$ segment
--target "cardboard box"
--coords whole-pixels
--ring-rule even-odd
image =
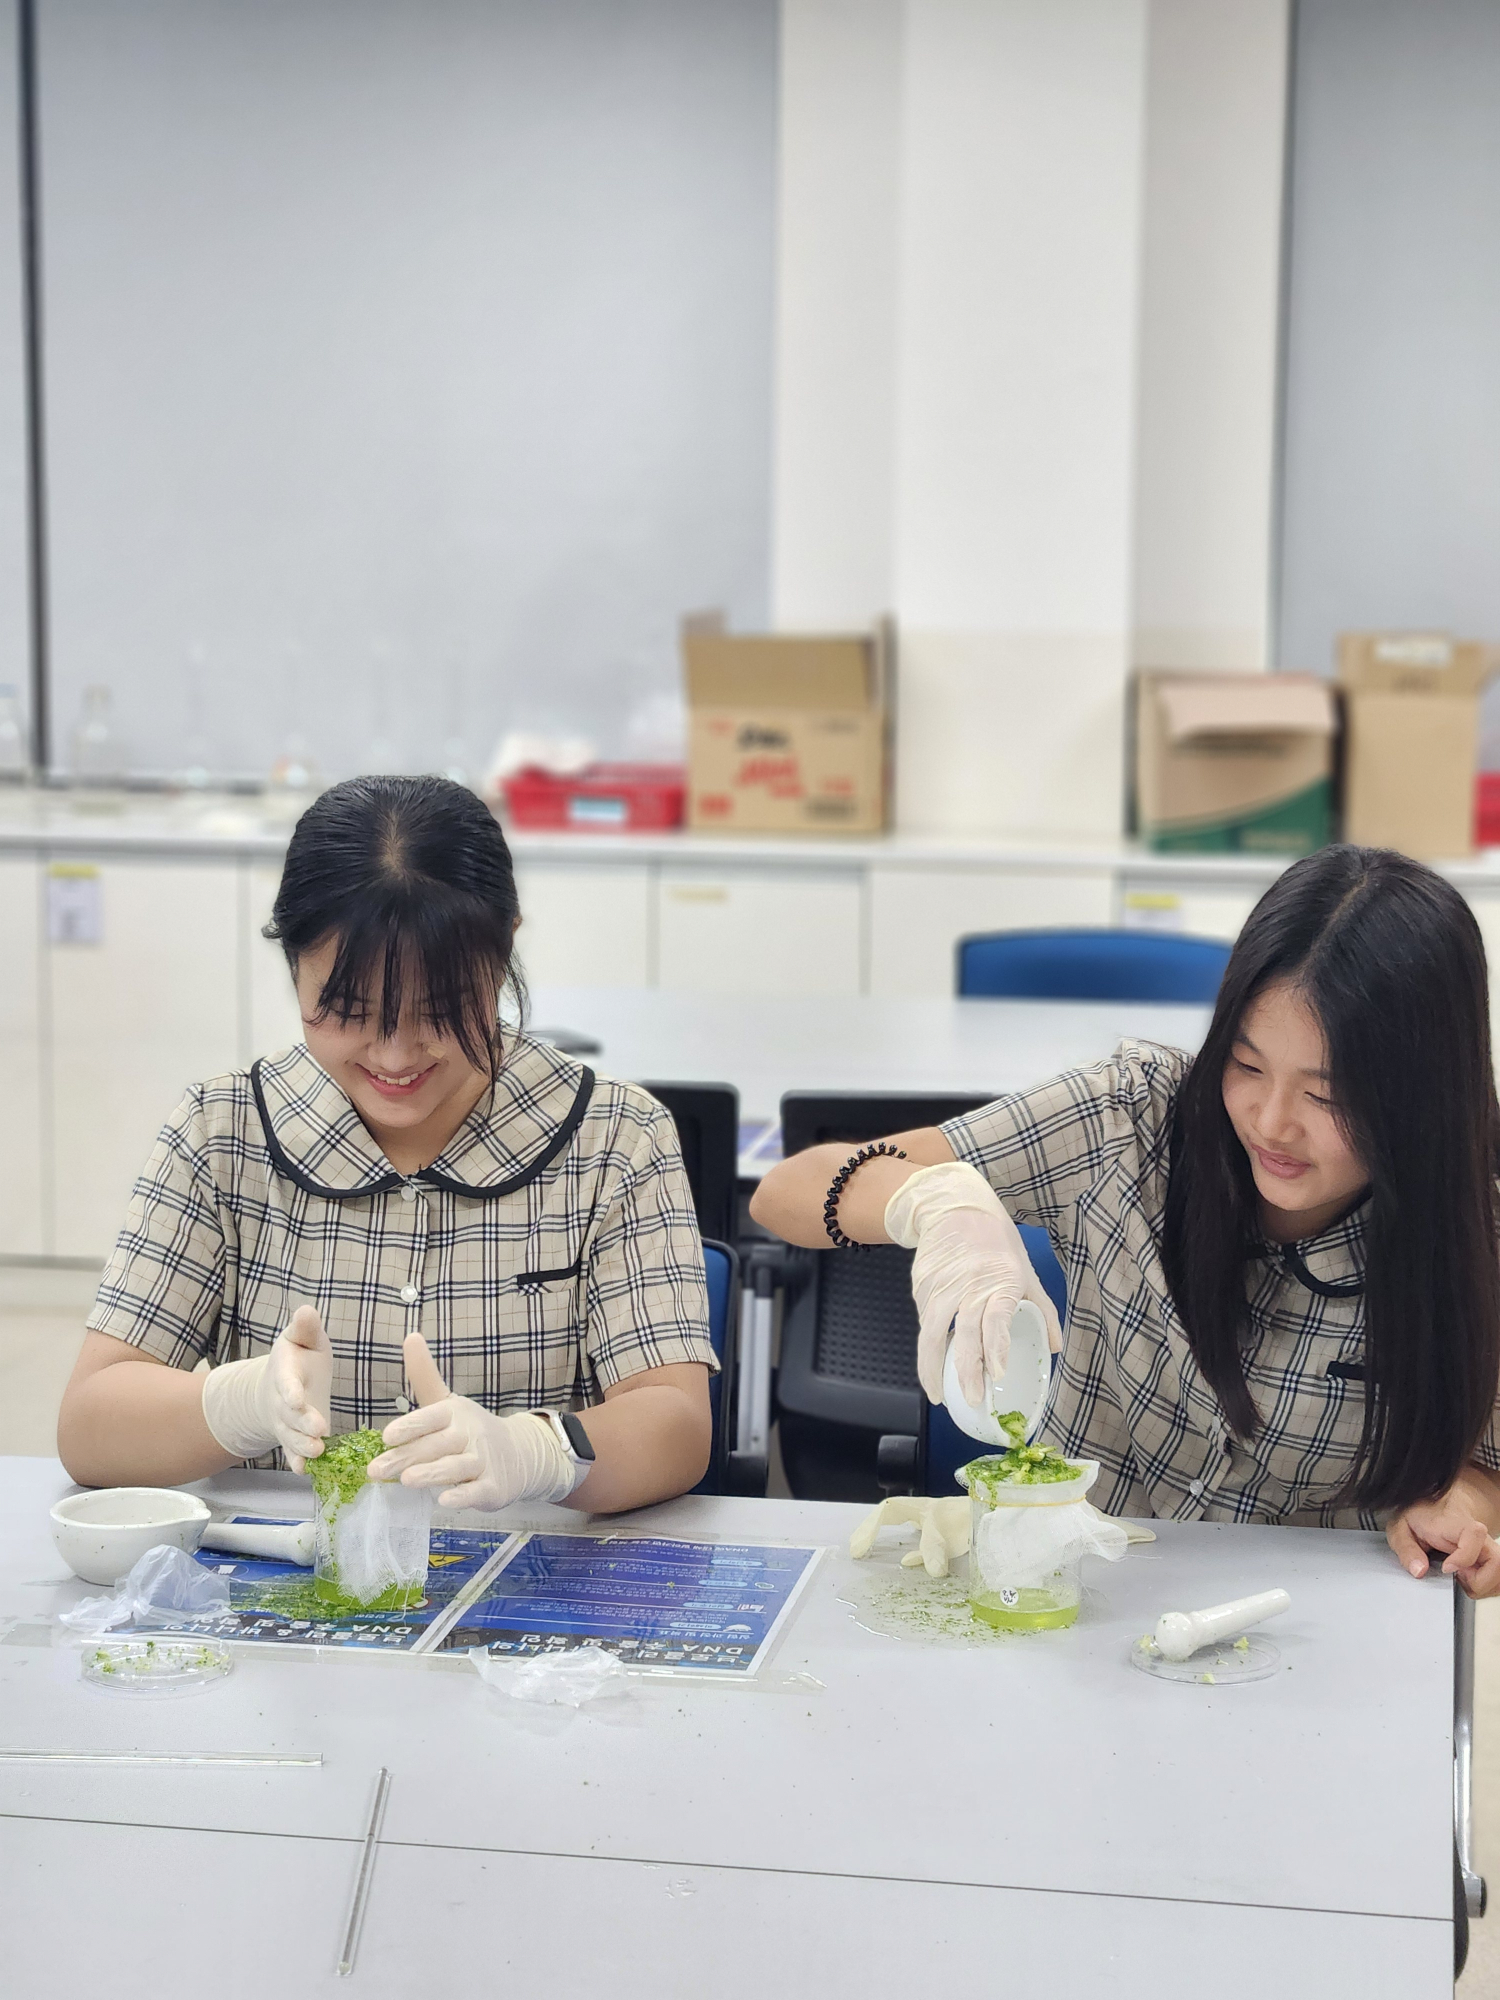
[[[870,634],[811,636],[744,636],[727,634],[716,617],[685,622],[683,648],[688,712],[688,825],[695,830],[734,833],[869,834],[887,826],[890,788],[891,644],[888,626]]]
[[[1157,851],[1301,855],[1323,844],[1331,837],[1334,706],[1329,684],[1315,676],[1277,673],[1196,675],[1142,670],[1135,678],[1134,818],[1142,838]]]
[[[1345,709],[1343,837],[1358,844],[1394,848],[1424,861],[1459,856],[1473,852],[1475,783],[1478,760],[1480,694],[1500,661],[1496,648],[1435,633],[1344,633],[1337,643],[1338,673]]]

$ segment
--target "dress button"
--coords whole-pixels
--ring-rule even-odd
[[[417,1190],[409,1184],[404,1184],[401,1190],[401,1198],[408,1203],[414,1202],[417,1197]]]
[[[1201,1497],[1205,1490],[1205,1482],[1201,1479],[1194,1479],[1189,1486],[1189,1492],[1195,1498]]]
[[[408,1284],[400,1288],[399,1296],[402,1302],[408,1305],[414,1304],[418,1301],[420,1294],[416,1286]]]
[[[399,1414],[404,1414],[410,1411],[411,1405],[409,1399],[404,1395],[398,1395],[394,1400],[394,1407]]]

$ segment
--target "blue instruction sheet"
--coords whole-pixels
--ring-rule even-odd
[[[528,1656],[592,1644],[618,1655],[626,1665],[742,1675],[758,1667],[811,1572],[817,1549],[602,1535],[532,1534],[521,1543],[465,1606],[440,1643],[444,1649],[484,1645],[495,1655]]]
[[[529,1656],[593,1644],[618,1655],[627,1666],[720,1676],[753,1674],[764,1660],[816,1564],[818,1548],[694,1541],[605,1531],[564,1534],[439,1527],[432,1532],[426,1590],[420,1603],[405,1610],[336,1614],[320,1603],[311,1571],[297,1565],[200,1549],[195,1560],[227,1581],[229,1609],[180,1623],[179,1630],[239,1643],[427,1654],[484,1646],[494,1655]],[[110,1636],[130,1636],[135,1628],[124,1625]],[[241,1515],[236,1520],[263,1522],[269,1517]]]

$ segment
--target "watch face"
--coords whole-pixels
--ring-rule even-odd
[[[563,1412],[559,1418],[574,1455],[581,1460],[593,1462],[595,1453],[585,1428],[575,1413]]]

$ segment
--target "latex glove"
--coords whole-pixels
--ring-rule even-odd
[[[892,1196],[884,1215],[885,1232],[896,1242],[916,1251],[911,1280],[920,1323],[917,1363],[919,1380],[931,1403],[940,1403],[948,1335],[953,1329],[955,1362],[961,1388],[971,1406],[982,1407],[986,1374],[993,1381],[1003,1376],[1009,1353],[1011,1320],[1021,1299],[1032,1300],[1044,1315],[1053,1352],[1062,1346],[1061,1330],[1055,1308],[1029,1262],[1020,1233],[987,1180],[972,1166],[956,1161],[918,1170]]]
[[[319,1456],[331,1427],[329,1417],[333,1364],[332,1347],[317,1311],[309,1305],[298,1308],[268,1354],[215,1367],[203,1379],[203,1415],[211,1433],[224,1449],[241,1458],[255,1458],[280,1445],[293,1472],[303,1472],[306,1459]]]
[[[403,1343],[407,1379],[419,1407],[389,1422],[382,1435],[387,1449],[367,1466],[367,1477],[373,1480],[397,1480],[409,1487],[439,1487],[438,1503],[447,1508],[493,1511],[522,1500],[566,1500],[585,1475],[559,1441],[551,1425],[529,1411],[499,1416],[448,1389],[421,1334],[412,1334]]]
[[[902,1556],[903,1567],[923,1566],[931,1578],[947,1577],[951,1560],[968,1552],[973,1504],[966,1494],[951,1497],[891,1496],[874,1509],[850,1537],[850,1555],[857,1560],[868,1556],[881,1527],[915,1525],[920,1529],[919,1547]]]

